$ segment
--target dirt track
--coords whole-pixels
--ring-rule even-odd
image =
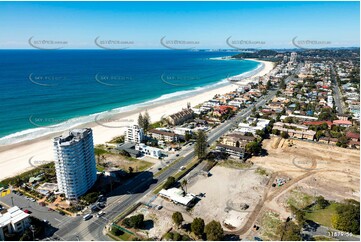
[[[271,139],[264,141],[264,147],[268,152],[268,156],[264,157],[255,157],[251,159],[253,163],[273,172],[269,183],[262,200],[257,205],[242,228],[236,231],[225,231],[228,233],[243,235],[247,235],[252,227],[260,216],[266,210],[272,210],[279,213],[285,217],[287,213],[284,206],[278,200],[286,194],[296,186],[304,187],[308,187],[310,192],[317,189],[317,194],[322,195],[328,199],[336,200],[350,198],[359,200],[359,193],[360,189],[359,185],[360,179],[359,172],[360,158],[360,154],[358,150],[352,150],[326,145],[294,140],[292,146],[288,146],[288,141]],[[273,180],[277,177],[290,177],[291,180],[281,187],[275,188],[271,187]],[[332,189],[328,188],[332,185]]]

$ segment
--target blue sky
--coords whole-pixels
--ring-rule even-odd
[[[28,41],[31,36],[36,40],[50,40],[66,42],[65,48],[98,48],[94,43],[94,39],[99,36],[102,40],[111,40],[128,41],[130,48],[163,48],[159,41],[164,35],[166,40],[179,40],[190,41],[198,48],[229,48],[226,42],[227,37],[232,36],[230,40],[237,41],[252,41],[259,44],[251,45],[243,44],[248,47],[275,48],[285,48],[294,47],[291,40],[297,36],[297,40],[327,41],[329,46],[359,46],[360,26],[359,22],[360,2],[0,2],[0,48],[31,48]]]

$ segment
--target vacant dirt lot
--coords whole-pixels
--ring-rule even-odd
[[[321,195],[330,200],[339,201],[350,198],[359,201],[360,181],[360,154],[358,150],[345,149],[333,146],[302,141],[294,140],[282,140],[274,137],[263,142],[263,147],[267,150],[268,155],[264,157],[253,157],[251,160],[254,164],[262,167],[271,172],[273,178],[280,177],[291,178],[285,185],[268,189],[265,199],[259,212],[253,213],[249,222],[262,224],[262,218],[266,211],[272,211],[279,215],[281,220],[287,218],[290,214],[286,207],[290,201],[301,207],[313,200],[313,197]],[[238,231],[240,235],[248,235],[254,233],[250,231],[251,226],[247,226]]]
[[[261,175],[255,172],[255,169],[250,169],[243,170],[226,168],[224,167],[216,166],[209,172],[213,175],[209,177],[199,175],[192,178],[188,181],[188,192],[195,194],[205,193],[205,195],[195,206],[192,210],[191,213],[193,217],[200,217],[204,219],[206,223],[215,220],[219,221],[225,229],[236,229],[242,226],[251,212],[255,209],[256,204],[261,200],[269,177]],[[247,209],[244,205],[249,206]]]

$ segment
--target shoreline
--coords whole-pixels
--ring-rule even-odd
[[[93,133],[94,145],[103,144],[116,136],[124,135],[125,127],[137,122],[138,114],[147,110],[151,118],[151,123],[159,121],[163,115],[164,116],[177,112],[186,107],[188,102],[193,106],[213,98],[214,95],[227,93],[236,89],[238,85],[226,80],[223,85],[222,81],[213,87],[205,88],[188,94],[180,95],[177,99],[163,100],[152,103],[138,106],[131,110],[111,115],[110,117],[101,117],[101,115],[106,115],[111,112],[105,112],[95,115],[93,122],[76,125],[77,128],[88,127],[93,128]],[[53,161],[53,149],[51,141],[53,137],[58,136],[65,131],[59,131],[29,140],[22,141],[17,143],[0,146],[0,180],[11,177],[36,167],[34,163],[38,161],[39,165],[44,163]],[[242,73],[231,78],[240,78],[240,82],[246,84],[251,81],[250,79],[258,76],[262,76],[270,72],[274,67],[274,63],[252,59],[248,60],[256,61],[262,64],[262,68],[258,68],[247,73]],[[32,162],[28,161],[32,157]]]

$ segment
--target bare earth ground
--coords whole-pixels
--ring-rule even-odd
[[[191,211],[192,217],[200,217],[204,219],[206,224],[207,223],[214,220],[220,221],[224,228],[239,228],[246,221],[248,216],[255,208],[255,204],[257,204],[263,195],[265,186],[268,180],[268,177],[257,174],[254,169],[248,170],[239,170],[216,166],[210,171],[212,175],[209,177],[205,177],[201,175],[192,178],[188,183],[188,192],[195,194],[205,193],[205,197],[200,200]],[[242,210],[241,206],[245,204],[249,205],[248,209]]]
[[[144,159],[126,158],[120,155],[112,154],[103,154],[102,156],[101,154],[100,162],[98,162],[100,165],[108,168],[112,168],[112,167],[121,169],[126,171],[131,167],[133,168],[135,172],[141,171],[146,169],[153,165],[155,163],[154,159]]]
[[[212,176],[208,177],[200,175],[193,176],[188,180],[187,191],[197,195],[201,193],[206,195],[188,212],[182,207],[166,201],[158,197],[151,204],[163,205],[163,210],[147,209],[141,211],[147,211],[146,218],[154,218],[154,227],[147,232],[150,237],[160,237],[170,229],[173,225],[171,217],[174,211],[181,211],[186,222],[190,222],[196,217],[202,217],[206,224],[212,220],[220,221],[226,233],[238,234],[242,239],[246,238],[251,239],[255,236],[259,236],[263,239],[278,240],[275,228],[291,214],[287,207],[290,202],[299,207],[303,207],[311,203],[314,196],[322,195],[329,200],[340,201],[351,198],[359,201],[360,181],[359,167],[360,163],[360,155],[359,150],[351,150],[327,145],[295,140],[290,141],[275,137],[263,141],[263,146],[268,152],[268,156],[258,157],[253,157],[250,161],[254,163],[253,167],[242,169],[235,169],[219,166],[214,167],[210,172]],[[277,178],[284,178],[288,181],[282,186],[271,187]],[[256,172],[257,166],[267,170],[268,176],[262,175]],[[262,227],[257,231],[252,230],[254,223]],[[240,207],[245,204],[249,204],[249,208],[244,210]],[[152,199],[147,197],[147,201]]]
[[[250,160],[256,165],[259,165],[272,172],[274,177],[288,177],[292,179],[280,187],[270,188],[262,206],[262,210],[252,215],[248,225],[240,230],[239,234],[248,236],[256,234],[250,230],[252,221],[262,225],[262,217],[271,211],[279,215],[281,220],[287,218],[290,214],[286,208],[287,202],[291,200],[297,203],[307,202],[307,196],[313,197],[321,195],[330,200],[339,201],[350,198],[359,201],[360,181],[360,155],[359,150],[354,150],[341,148],[334,146],[295,140],[291,140],[293,146],[289,146],[289,141],[283,140],[274,137],[263,142],[263,146],[268,152],[268,156],[264,157],[254,157]],[[298,204],[302,207],[305,204]]]

